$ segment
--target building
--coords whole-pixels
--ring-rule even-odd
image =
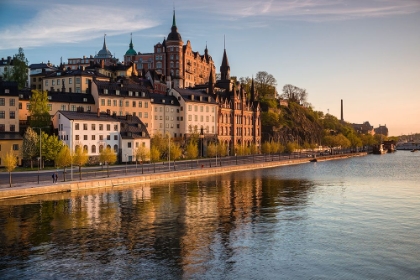
[[[221,79],[215,82],[212,74],[209,75],[208,91],[214,94],[216,101],[219,106],[218,113],[218,141],[225,143],[229,150],[229,154],[235,154],[239,148],[250,147],[254,145],[259,152],[261,145],[261,119],[260,115],[261,111],[260,104],[257,100],[253,79],[249,96],[244,89],[239,83],[235,84],[230,77],[230,67],[225,48],[224,50],[222,62],[220,67]]]
[[[388,136],[388,127],[387,129],[386,125],[381,126],[380,124],[379,127],[375,128],[374,130],[375,134],[380,134],[386,136]]]
[[[131,39],[129,49],[124,57],[125,64],[131,61],[136,61],[139,69],[150,70],[154,70],[165,77],[165,80],[171,82],[171,87],[180,88],[193,87],[199,84],[204,84],[207,80],[210,72],[215,73],[215,69],[213,60],[206,47],[202,55],[192,49],[191,43],[189,39],[185,45],[179,32],[176,23],[175,11],[174,10],[171,31],[162,43],[157,43],[154,47],[154,52],[134,55],[134,51]]]
[[[359,124],[353,123],[352,125],[356,132],[362,134],[367,134],[374,135],[375,133],[373,126],[367,121],[361,124]]]
[[[150,90],[145,85],[145,81],[138,81],[136,82],[130,79],[121,79],[116,82],[106,82],[93,79],[91,92],[100,112],[118,116],[122,116],[131,115],[140,118],[147,128],[151,125],[152,119],[152,108],[150,98]]]
[[[53,92],[60,92],[64,93],[66,92],[73,93],[71,92],[80,93],[88,93],[89,86],[91,81],[95,78],[101,81],[109,81],[111,77],[89,70],[85,70],[82,66],[78,69],[73,70],[71,69],[65,69],[63,68],[58,71],[53,72],[47,75],[43,79],[43,85],[42,89]]]
[[[49,62],[46,65],[45,63],[33,64],[29,65],[30,73],[30,88],[33,89],[42,90],[43,88],[43,78],[49,74],[58,70],[58,68],[53,65]]]
[[[66,69],[76,70],[77,69],[89,67],[92,63],[95,64],[101,64],[101,62],[103,62],[105,66],[114,65],[118,64],[119,60],[112,55],[112,54],[107,47],[106,42],[106,38],[105,40],[106,35],[104,35],[103,47],[102,48],[95,56],[90,55],[89,57],[85,56],[81,58],[68,58],[68,63],[63,65]]]
[[[180,123],[182,123],[181,119],[180,104],[176,97],[169,94],[151,94],[150,97],[152,108],[152,113],[153,119],[152,124],[149,128],[149,132],[152,136],[158,133],[164,135],[168,135],[172,138],[176,139],[182,137],[182,131]]]
[[[5,82],[0,77],[0,166],[3,166],[2,158],[12,149],[13,152],[18,159],[18,165],[21,165],[21,158],[22,160],[21,150],[23,142],[23,138],[19,135],[19,106],[18,108],[19,100],[19,93],[17,83],[13,82]]]

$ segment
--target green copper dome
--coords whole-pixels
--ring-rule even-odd
[[[126,53],[125,55],[129,56],[136,55],[137,55],[137,53],[134,49],[133,46],[132,39],[132,37],[129,45],[129,48]]]

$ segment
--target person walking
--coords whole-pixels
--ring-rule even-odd
[[[55,173],[55,183],[57,183],[58,179],[58,175],[59,174]]]
[[[52,175],[53,183],[55,183],[55,174],[53,173]]]

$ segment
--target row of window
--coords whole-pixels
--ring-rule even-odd
[[[15,99],[11,98],[9,100],[9,106],[15,106],[15,101],[16,103]],[[6,105],[5,98],[0,98],[0,106],[4,106]]]
[[[105,104],[108,106],[115,106],[115,107],[119,105],[119,107],[123,107],[124,103],[123,100],[119,100],[113,99],[114,100],[108,99],[101,99],[101,106],[105,106]],[[149,102],[147,101],[132,101],[131,103],[131,107],[135,108],[136,107],[143,108],[143,104],[144,104],[144,108],[148,108],[149,106]],[[130,107],[130,101],[126,100],[125,103],[125,107]]]
[[[84,123],[81,125],[83,126],[83,130],[88,130],[88,124]],[[79,123],[75,123],[75,130],[80,130],[80,125]],[[100,131],[103,130],[104,130],[104,124],[99,124],[98,127]],[[90,129],[91,130],[96,130],[96,124],[91,124]],[[109,131],[111,130],[111,124],[106,124],[106,130]],[[118,124],[115,124],[114,127],[114,131],[118,131]]]
[[[16,115],[16,112],[14,111],[9,111],[9,119],[15,119]],[[0,119],[5,119],[6,115],[6,112],[4,111],[0,111]]]
[[[194,106],[194,111],[197,112],[199,107],[200,111],[200,112],[204,112],[204,106],[207,113],[208,111],[209,113],[209,108],[210,106],[206,106],[200,105],[201,106],[195,105]],[[188,111],[192,111],[193,106],[192,105],[188,105]],[[214,113],[215,111],[215,107],[213,106],[211,106],[211,111],[212,112]]]
[[[19,149],[19,144],[14,144],[13,143],[12,148],[14,151],[18,151]],[[2,146],[0,143],[0,152],[2,150]]]
[[[92,145],[91,148],[91,153],[96,153],[96,145]],[[101,144],[99,147],[99,153],[101,153],[104,148],[103,144],[102,146]],[[118,153],[118,145],[114,145],[114,148],[113,148],[116,153]],[[85,145],[83,147],[84,150],[88,151],[88,147],[89,146]],[[79,146],[80,145],[76,145],[75,149],[77,149]],[[111,148],[111,146],[109,145],[107,145],[107,148]]]
[[[11,132],[16,132],[16,126],[14,124],[10,124],[9,129],[8,131]],[[0,132],[4,132],[6,131],[6,127],[5,124],[0,124]]]
[[[196,121],[197,123],[198,119],[198,115],[194,115],[194,121]],[[200,115],[200,121],[203,122],[204,122],[204,116]],[[192,115],[188,115],[188,121],[192,121]],[[209,116],[206,116],[206,122],[209,122]],[[211,121],[214,122],[215,120],[214,121],[214,116],[211,116]]]
[[[100,141],[104,140],[104,135],[98,135]],[[87,141],[88,139],[88,135],[83,135],[83,140]],[[80,137],[80,135],[75,135],[75,140],[81,140]],[[96,135],[91,135],[91,140],[96,140]],[[114,140],[118,140],[118,135],[114,135]],[[107,135],[107,140],[111,140],[111,136],[109,135]]]
[[[65,79],[57,79],[55,80],[51,79],[51,87],[52,86],[58,85],[65,84]],[[75,80],[75,84],[79,84],[81,83],[81,79],[80,77],[76,77]],[[68,78],[68,84],[72,84],[73,82],[73,78]],[[45,86],[47,87],[49,86],[49,82],[50,80],[46,79],[45,82]],[[89,78],[85,78],[85,84],[88,84],[90,79]]]

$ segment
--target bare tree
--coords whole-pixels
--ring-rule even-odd
[[[306,103],[308,92],[307,94],[306,89],[302,89],[298,87],[294,86],[290,84],[286,84],[283,88],[283,92],[280,97],[295,102],[302,104]]]

